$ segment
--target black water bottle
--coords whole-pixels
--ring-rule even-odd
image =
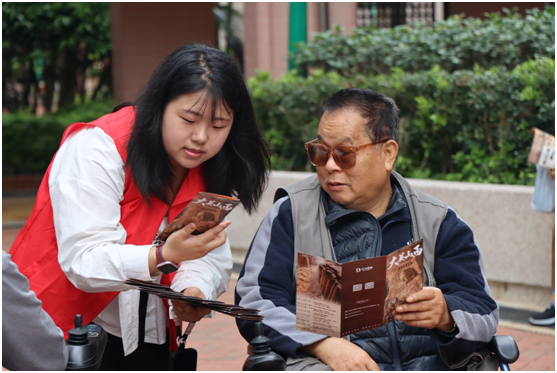
[[[98,370],[100,366],[107,341],[107,333],[98,325],[92,323],[82,327],[82,315],[76,314],[74,321],[74,328],[68,332],[69,336],[66,340],[69,358],[66,370]]]
[[[286,368],[286,364],[283,358],[279,355],[272,351],[268,344],[269,339],[264,335],[263,328],[263,324],[260,322],[256,322],[254,327],[255,331],[255,337],[251,340],[250,344],[253,348],[253,350],[246,360],[243,367],[243,371],[284,371]]]

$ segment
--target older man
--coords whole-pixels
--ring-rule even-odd
[[[484,275],[481,254],[470,227],[446,204],[415,189],[393,169],[398,152],[397,135],[398,119],[397,108],[392,100],[376,92],[360,89],[343,89],[327,99],[322,105],[317,139],[306,144],[309,160],[317,169],[317,175],[279,189],[275,197],[276,201],[261,225],[253,241],[236,287],[236,302],[241,306],[260,309],[264,317],[264,328],[273,349],[287,359],[287,370],[448,370],[447,358],[442,359],[438,351],[455,351],[459,354],[476,351],[495,334],[498,322],[498,306],[492,298]],[[388,254],[418,239],[424,239],[425,285],[423,289],[407,298],[407,304],[397,307],[396,320],[382,327],[353,334],[348,340],[296,330],[296,287],[294,281],[297,252],[304,252],[335,260],[341,263]],[[238,320],[238,327],[246,340],[253,338],[252,322]]]

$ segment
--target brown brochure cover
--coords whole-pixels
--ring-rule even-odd
[[[394,319],[393,311],[411,294],[421,290],[423,286],[423,240],[419,240],[394,252],[390,255],[340,264],[320,257],[298,252],[296,323],[296,329],[330,336],[341,337],[365,330],[382,326]]]
[[[239,203],[238,199],[226,196],[204,192],[199,192],[177,217],[167,226],[165,230],[156,237],[156,241],[163,242],[174,232],[182,228],[193,221],[196,225],[196,230],[191,234],[200,234],[214,227],[223,221],[224,219],[232,210]]]

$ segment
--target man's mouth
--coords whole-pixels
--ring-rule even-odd
[[[330,190],[340,190],[344,188],[347,184],[339,182],[327,182],[327,184]]]

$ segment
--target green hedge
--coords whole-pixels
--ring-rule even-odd
[[[396,68],[391,75],[358,75],[348,78],[318,70],[305,79],[293,72],[273,81],[267,72],[261,72],[248,82],[258,120],[271,146],[273,169],[309,171],[313,169],[307,160],[302,143],[316,137],[319,107],[324,98],[345,87],[360,87],[376,90],[394,98],[401,111],[401,119],[399,141],[400,147],[397,169],[408,177],[495,183],[532,185],[535,172],[534,166],[526,162],[531,140],[529,128],[534,126],[553,134],[555,130],[555,59],[539,58],[523,63],[509,71],[501,67],[495,67],[488,70],[478,67],[469,71],[448,72],[436,67],[424,72],[406,73]],[[112,99],[75,107],[39,118],[27,113],[2,115],[3,149],[3,175],[44,172],[58,147],[63,130],[71,123],[91,121],[111,111],[113,104]]]
[[[402,25],[392,28],[375,29],[370,27],[357,28],[349,35],[340,34],[340,28],[316,34],[314,40],[306,44],[300,43],[297,50],[292,56],[298,71],[303,72],[318,68],[330,72],[334,71],[344,76],[351,76],[358,73],[369,74],[388,74],[392,67],[399,67],[408,72],[417,72],[431,69],[437,64],[441,69],[451,72],[464,69],[472,70],[476,64],[483,68],[488,69],[497,65],[511,69],[519,64],[537,56],[555,57],[555,11],[553,7],[541,11],[536,8],[528,11],[526,17],[522,18],[520,14],[505,10],[505,16],[492,12],[486,20],[453,16],[444,21],[434,23],[432,28],[424,24]]]
[[[426,72],[406,73],[396,67],[391,75],[360,75],[344,78],[334,72],[326,73],[318,69],[306,79],[292,72],[273,81],[267,72],[262,72],[248,81],[258,119],[271,145],[273,169],[281,170],[313,170],[305,154],[303,143],[316,137],[319,106],[323,99],[342,88],[349,87],[369,88],[393,97],[400,109],[401,119],[399,141],[400,146],[397,169],[408,177],[495,183],[532,185],[536,169],[526,161],[532,138],[528,131],[533,125],[554,135],[555,79],[555,60],[547,58],[540,58],[523,63],[510,71],[498,66],[487,70],[477,66],[473,70],[448,72],[436,66]]]
[[[89,122],[112,111],[114,105],[112,98],[102,101],[95,101],[88,104],[71,106],[56,113],[48,113],[41,117],[37,117],[28,111],[2,115],[2,174],[4,175],[44,173],[58,148],[63,132],[68,125],[78,122]]]

